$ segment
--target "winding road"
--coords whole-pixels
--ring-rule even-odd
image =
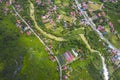
[[[75,0],[75,4],[76,3],[78,8],[82,13],[82,14],[87,22],[88,22],[92,29],[97,32],[97,33],[102,40],[108,44],[108,47],[114,50],[115,49],[119,51],[120,53],[120,50],[118,49],[113,45],[104,37],[100,31],[96,29],[96,25],[94,24],[91,18],[89,18],[87,13],[86,12],[86,11],[81,10],[81,4],[78,3],[78,0]],[[103,75],[104,73],[104,78],[105,80],[109,80],[109,75],[107,67],[105,63],[105,59],[101,54],[99,51],[94,50],[90,49],[90,46],[87,47],[93,52],[95,52],[99,53],[100,58],[101,57],[103,65],[103,71],[104,69]],[[88,45],[86,41],[85,43]],[[84,37],[83,40],[85,40]]]
[[[80,34],[80,35],[82,39],[83,40],[90,51],[90,52],[94,52],[98,53],[102,60],[103,70],[104,70],[103,73],[104,71],[103,75],[104,73],[104,78],[105,80],[109,80],[109,75],[108,71],[107,66],[105,63],[105,59],[101,54],[99,51],[92,49],[91,49],[90,45],[89,45],[87,40],[85,36],[83,35],[85,34]]]
[[[108,44],[110,48],[114,50],[115,49],[120,50],[118,49],[114,46],[104,37],[100,31],[96,29],[96,26],[93,22],[91,18],[89,18],[87,13],[85,12],[87,11],[82,11],[81,8],[81,4],[78,3],[78,0],[75,0],[76,3],[78,8],[82,13],[82,14],[87,22],[88,22],[92,29],[97,32],[97,33],[102,40]],[[66,40],[61,37],[57,37],[53,35],[47,33],[40,28],[40,25],[39,27],[35,19],[34,8],[34,7],[33,3],[29,0],[30,6],[30,16],[34,23],[36,28],[37,29],[44,35],[50,38],[51,39],[58,41],[64,41]],[[91,49],[90,45],[89,45],[87,40],[83,34],[80,34],[80,35],[82,39],[85,43],[90,51],[93,52],[97,52],[101,58],[102,59],[103,69],[104,78],[105,80],[109,80],[109,74],[106,63],[105,64],[105,59],[101,54],[99,51]],[[10,0],[10,3],[14,11],[18,16],[27,26],[39,40],[50,52],[50,54],[54,55],[54,53],[52,51],[44,42],[35,32],[30,26],[21,16],[17,11],[13,5],[12,4],[12,0]],[[59,67],[60,72],[60,76],[59,74],[60,77],[60,80],[62,80],[62,67],[59,61],[55,55],[55,57]]]
[[[82,15],[83,15],[85,20],[88,22],[92,29],[98,33],[99,37],[107,43],[111,49],[117,49],[104,37],[100,31],[96,29],[96,26],[93,22],[91,18],[89,18],[87,13],[86,12],[86,11],[81,10],[81,4],[79,4],[78,0],[75,0],[75,2],[78,8],[82,13]],[[104,80],[109,80],[109,74],[106,63],[105,64],[105,59],[101,54],[99,51],[91,49],[89,45],[88,46],[88,42],[86,42],[86,40],[83,36],[82,34],[81,37],[83,39],[90,50],[92,52],[97,52],[101,58],[102,60],[103,68]]]

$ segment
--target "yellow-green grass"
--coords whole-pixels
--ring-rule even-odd
[[[44,24],[46,28],[52,30],[53,26],[53,25],[49,23],[46,23]]]
[[[92,3],[88,3],[88,9],[92,11],[95,11],[100,9],[101,5]]]
[[[119,45],[120,41],[120,39],[119,41],[115,35],[111,35],[109,39],[110,39],[111,43],[113,43],[113,45],[114,45],[118,48],[120,48],[120,43]]]
[[[63,27],[61,26],[59,27],[57,27],[55,31],[52,32],[57,35],[62,35]]]
[[[61,15],[61,19],[62,19],[71,23],[76,19],[74,18],[69,16],[63,15]]]
[[[4,68],[4,63],[1,62],[0,65],[0,73]]]
[[[69,2],[65,1],[67,2],[64,1],[63,3],[64,7],[65,7],[69,6]]]
[[[55,4],[60,4],[61,2],[61,0],[55,0]]]

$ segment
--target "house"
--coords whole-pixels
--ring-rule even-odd
[[[72,51],[76,58],[78,55],[78,54],[73,48]]]
[[[15,0],[12,0],[12,3],[15,3]]]
[[[69,55],[65,53],[62,55],[65,57],[66,61],[69,61],[70,59]]]
[[[71,53],[72,52],[67,52],[70,57],[70,61],[72,61],[74,57]]]
[[[47,14],[49,15],[42,16],[42,19],[45,19],[49,17],[51,15]]]
[[[53,48],[52,44],[48,46],[50,47],[48,48],[52,49]]]
[[[8,1],[6,1],[6,6],[9,6],[10,4],[10,2]]]
[[[120,62],[120,54],[117,54],[115,57],[115,59],[119,60]]]
[[[113,51],[112,49],[112,53],[116,55],[118,52],[115,48]]]
[[[4,13],[6,16],[9,10],[6,6],[4,9]]]
[[[82,7],[84,10],[88,9],[88,5],[84,2],[82,3]]]
[[[36,0],[37,5],[40,5],[41,4],[41,0]]]
[[[65,62],[64,57],[62,55],[58,55],[57,57],[59,61],[61,64],[62,66]]]
[[[56,61],[55,57],[53,55],[49,54],[49,59],[53,61],[54,63]]]
[[[63,77],[64,80],[68,79],[68,78],[65,74]]]
[[[47,20],[42,20],[44,24],[45,23],[49,22],[49,19],[45,19]]]
[[[100,17],[101,17],[101,13],[98,13],[97,16]]]
[[[99,18],[97,17],[99,16],[95,15],[93,17],[92,15],[92,20],[95,20]]]
[[[80,10],[79,15],[80,16],[82,16],[82,12]]]
[[[69,52],[65,52],[63,55],[65,58],[67,62],[69,62],[73,60],[74,56]]]
[[[48,0],[49,5],[51,3],[53,2],[50,0]]]
[[[79,53],[83,53],[82,49],[78,49],[77,52],[77,53],[81,52]]]
[[[0,3],[2,3],[2,0],[0,0]]]
[[[101,13],[104,18],[106,15],[106,13],[104,11]]]
[[[16,27],[22,28],[21,27],[22,25],[18,23],[16,23]]]
[[[53,10],[55,10],[56,11],[58,7],[55,5],[54,4]]]
[[[63,66],[62,68],[63,70],[67,70],[67,66]]]
[[[110,30],[112,32],[116,31],[114,29],[114,27],[112,23],[113,22],[109,22]]]
[[[64,27],[67,28],[68,26],[66,21],[64,21]]]
[[[85,19],[82,19],[80,20],[81,24],[85,24],[86,23]]]
[[[61,19],[61,15],[58,15],[57,18],[58,19],[60,20]]]
[[[75,17],[76,13],[75,15],[75,12],[70,12],[70,15]]]
[[[25,33],[29,36],[30,34],[31,36],[31,31],[30,30]]]
[[[21,22],[21,20],[16,20],[16,21],[19,25]]]
[[[118,0],[101,0],[104,2],[118,2]]]
[[[29,29],[28,27],[24,26],[22,26],[22,31],[25,31]]]
[[[102,26],[100,25],[99,24],[97,29],[100,31],[102,31],[106,29]]]
[[[16,4],[15,6],[18,11],[22,11],[20,10],[22,9],[20,4]]]

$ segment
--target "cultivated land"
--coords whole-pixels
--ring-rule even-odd
[[[1,4],[0,11],[1,12],[0,19],[0,76],[0,80],[119,80],[120,76],[120,63],[119,56],[116,58],[118,52],[115,51],[120,48],[120,32],[119,23],[120,25],[119,16],[119,2],[102,2],[99,0],[84,0],[85,1],[79,0],[45,0],[47,1],[41,0],[5,0],[7,1],[0,0],[0,6]],[[116,14],[113,16],[111,15]]]

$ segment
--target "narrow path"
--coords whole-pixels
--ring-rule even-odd
[[[85,43],[88,49],[92,52],[93,52],[93,49],[91,49],[90,45],[89,45],[87,40],[85,36],[83,35],[85,34],[79,34],[81,38]]]
[[[57,41],[64,41],[66,40],[61,37],[57,37],[53,35],[47,33],[40,28],[40,25],[39,27],[35,19],[34,8],[34,7],[33,3],[29,0],[30,6],[30,16],[34,22],[36,29],[37,29],[44,35],[48,37]]]
[[[83,35],[85,34],[80,34],[80,36],[85,43],[87,47],[91,52],[95,52],[98,53],[102,60],[103,69],[104,79],[105,80],[109,80],[109,75],[106,63],[105,64],[105,59],[101,54],[99,51],[92,49],[91,48],[85,36]]]

